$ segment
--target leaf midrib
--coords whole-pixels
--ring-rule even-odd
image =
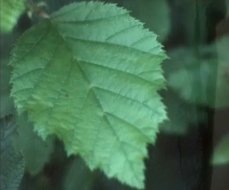
[[[123,147],[118,135],[117,134],[113,128],[107,117],[105,113],[106,113],[103,109],[103,108],[97,96],[92,87],[88,89],[91,90],[99,105],[101,110],[102,110],[104,114],[104,118],[110,127],[110,128],[118,141],[124,155],[126,159],[124,160],[127,160],[130,168],[132,170],[132,174],[133,172],[135,178],[138,182],[138,184],[141,184],[141,179],[139,179],[128,157],[126,152]],[[71,53],[73,57],[73,58],[78,65],[84,77],[88,84],[88,86],[92,86],[89,84],[91,84],[90,81],[86,75],[85,71],[83,69],[79,63],[77,59],[74,55],[72,48],[70,47],[68,43],[65,39],[64,35],[63,35],[59,32],[57,32],[60,37],[66,45],[69,50]],[[56,31],[59,31],[57,25],[50,20],[49,20],[51,24],[55,29],[56,27]],[[89,92],[88,90],[87,95]]]

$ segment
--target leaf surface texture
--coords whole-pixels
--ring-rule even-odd
[[[14,69],[11,79],[13,85],[12,94],[19,112],[28,111],[29,119],[35,123],[35,129],[42,138],[46,138],[49,134],[56,134],[64,143],[68,155],[79,153],[91,169],[100,168],[109,177],[115,177],[124,183],[137,188],[144,188],[144,164],[143,160],[147,155],[146,144],[155,142],[159,123],[166,119],[166,111],[157,91],[165,86],[165,80],[162,74],[161,62],[167,58],[161,46],[156,40],[156,35],[143,28],[143,24],[131,17],[127,11],[112,4],[105,4],[98,2],[83,3],[74,3],[64,7],[52,15],[50,19],[44,20],[23,35],[14,49],[11,64]]]

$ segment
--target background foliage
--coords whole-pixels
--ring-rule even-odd
[[[211,150],[213,146],[212,142],[207,140],[211,136],[212,126],[211,113],[220,110],[227,110],[229,101],[228,91],[229,87],[228,82],[228,32],[227,28],[228,22],[226,15],[228,11],[226,7],[227,1],[222,0],[217,1],[166,0],[162,1],[150,0],[107,0],[106,2],[113,2],[131,11],[131,15],[144,22],[146,27],[155,32],[159,37],[160,42],[164,45],[170,60],[163,63],[164,74],[168,82],[168,89],[160,92],[167,109],[170,120],[161,124],[161,129],[156,146],[148,147],[149,157],[146,161],[146,189],[155,189],[159,190],[170,189],[197,189],[203,185],[206,189],[210,186],[209,176],[211,172],[208,164],[211,159],[216,164],[223,164],[227,171],[228,155],[228,143],[227,139],[228,127],[222,129],[220,124],[215,126],[215,132],[223,130],[225,137],[220,136],[214,143],[217,151],[213,155]],[[36,134],[30,131],[21,136],[21,141],[17,137],[14,141],[21,142],[22,150],[28,150],[27,154],[28,161],[31,161],[30,155],[34,155],[33,148],[36,143],[38,149],[47,153],[43,160],[37,160],[33,158],[31,163],[27,165],[20,189],[83,189],[132,189],[114,180],[109,180],[99,171],[90,172],[80,158],[76,156],[66,157],[62,143],[55,139],[51,140],[53,145],[44,145]],[[25,13],[19,20],[11,34],[1,34],[1,118],[15,112],[12,101],[9,97],[9,91],[11,87],[8,83],[11,68],[7,65],[14,40],[18,38],[25,30],[38,20],[37,18],[29,19]],[[46,13],[52,13],[72,0],[47,0],[48,8]],[[37,137],[25,140],[28,133]],[[226,183],[221,186],[221,190],[228,189]],[[9,31],[14,26],[10,24]],[[71,179],[74,175],[79,177]]]

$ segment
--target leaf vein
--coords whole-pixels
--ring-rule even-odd
[[[154,84],[156,85],[157,84],[153,81],[148,80],[139,76],[134,73],[129,72],[114,68],[110,67],[106,65],[107,66],[100,65],[96,63],[91,62],[82,60],[79,59],[80,62],[93,65],[104,69],[108,69],[109,71],[109,69],[115,71],[115,72],[119,72],[127,74],[139,79],[144,81],[146,83],[150,83],[151,85]]]
[[[151,109],[149,106],[141,102],[136,99],[130,98],[132,97],[125,96],[119,93],[115,92],[111,90],[106,89],[98,86],[92,86],[101,90],[103,90],[107,92],[109,92],[116,95],[127,99],[140,104],[141,105],[142,105],[149,110],[153,112],[157,112],[156,111]]]
[[[33,47],[30,48],[29,51],[28,51],[23,55],[19,58],[14,61],[17,62],[18,62],[22,60],[36,47],[44,38],[48,32],[48,30],[44,32],[44,33],[33,46]],[[16,57],[15,56],[13,53],[14,56],[12,57]]]
[[[154,36],[144,36],[144,37],[139,39],[131,44],[130,47],[132,47],[137,44],[149,38],[152,38]]]
[[[121,148],[123,152],[123,153],[128,161],[128,163],[130,167],[131,171],[132,170],[134,174],[134,177],[137,178],[135,179],[139,181],[139,179],[138,179],[131,163],[128,157],[126,152],[121,145]],[[109,121],[107,117],[104,117],[106,121],[110,127],[110,128],[116,137],[119,141],[120,143],[120,140],[117,134]],[[93,93],[101,109],[102,111],[103,109],[103,108],[97,96],[96,97],[96,93],[92,90]],[[85,72],[81,66],[82,65],[78,64],[79,65],[81,69],[84,74],[86,81],[87,79],[88,84],[90,84],[90,81],[85,73]]]
[[[138,24],[140,25],[133,25],[129,27],[123,29],[117,32],[116,32],[113,34],[109,36],[105,39],[106,42],[110,40],[116,36],[125,32],[136,27],[140,27],[142,25]]]
[[[127,123],[129,125],[133,126],[133,129],[137,130],[137,132],[138,132],[143,136],[150,142],[151,141],[149,137],[140,130],[137,126],[132,123],[128,122],[130,121],[125,120],[122,118],[118,116],[113,114],[114,113],[106,112],[105,113],[117,119],[122,121],[123,122]]]
[[[149,56],[149,52],[150,53],[152,57],[153,54],[149,51],[146,51],[142,50],[132,47],[131,47],[127,45],[119,44],[115,43],[111,43],[103,41],[99,41],[86,39],[78,38],[74,36],[75,37],[71,36],[66,36],[66,38],[67,38],[78,41],[82,41],[87,43],[102,44],[104,46],[108,45],[109,46],[113,46],[114,49],[114,46],[118,48],[125,48],[132,49],[136,51],[144,54]],[[152,47],[154,48],[150,48],[153,49],[157,47]]]
[[[88,20],[82,20],[66,21],[67,20],[63,21],[57,21],[57,23],[68,24],[66,23],[71,24],[82,24],[91,23],[98,22],[111,19],[116,17],[120,17],[125,16],[129,14],[130,13],[126,12],[121,14],[109,16],[107,17],[94,19]],[[57,17],[53,17],[50,19],[55,18]]]
[[[12,78],[12,80],[17,80],[27,75],[40,70],[43,70],[45,68],[37,68],[33,69],[16,77]]]

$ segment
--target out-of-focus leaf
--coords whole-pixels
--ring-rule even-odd
[[[229,0],[226,0],[227,13],[228,17],[229,15]]]
[[[168,85],[179,92],[181,96],[182,97],[187,100],[193,103],[201,104],[206,105],[212,104],[213,100],[215,99],[209,100],[205,97],[207,93],[209,88],[213,88],[211,92],[213,93],[214,85],[215,85],[214,80],[210,80],[211,76],[215,78],[213,75],[214,72],[211,72],[210,64],[216,64],[216,61],[212,61],[206,62],[203,61],[200,66],[200,68],[196,67],[197,68],[186,69],[182,69],[169,76],[168,81]],[[200,76],[200,80],[198,80],[199,78],[199,74]]]
[[[185,23],[184,25],[186,41],[193,46],[194,46],[205,43],[207,37],[206,14],[206,9],[208,2],[209,1],[197,0],[199,1],[187,0],[177,0],[179,1],[183,11],[183,22]]]
[[[228,54],[229,46],[229,35],[224,35],[216,41],[217,48],[218,60],[217,65],[218,63],[217,70],[217,76],[216,95],[216,104],[222,104],[226,106],[228,106],[229,104],[229,52]]]
[[[215,148],[214,151],[212,160],[212,164],[215,165],[229,164],[229,134],[227,134],[218,144]]]
[[[215,27],[214,22],[215,24],[214,18],[216,18],[216,15],[224,15],[225,13],[225,0],[216,0],[218,1],[212,0],[177,0],[173,1],[173,7],[178,6],[180,9],[181,13],[178,14],[179,16],[177,21],[182,22],[183,20],[183,26],[185,30],[185,38],[187,43],[192,46],[199,46],[199,44],[206,44],[209,36],[213,36],[215,34],[210,34],[214,31]]]
[[[164,64],[164,68],[166,73],[166,77],[168,81],[168,85],[179,93],[181,97],[190,102],[195,103],[201,105],[206,105],[212,107],[224,107],[229,105],[229,88],[226,77],[221,73],[225,73],[225,67],[223,70],[222,63],[218,61],[214,48],[214,46],[210,47],[203,47],[201,51],[201,59],[197,59],[190,49],[186,48],[182,48],[176,49],[169,53],[168,53],[171,59]],[[209,99],[205,97],[212,97]],[[217,68],[218,74],[216,71]]]
[[[14,111],[14,105],[12,97],[9,97],[9,94],[4,92],[1,92],[0,97],[0,116],[1,118],[7,116],[5,115],[12,114]]]
[[[167,37],[169,33],[170,29],[170,22],[171,24],[170,17],[170,9],[167,0],[135,0],[137,1],[132,1],[130,2],[130,6],[132,11],[132,15],[137,18],[144,23],[145,23],[145,26],[158,35],[158,40],[160,41],[164,41]]]
[[[69,4],[61,9],[26,32],[17,43],[12,55],[11,64],[14,68],[11,80],[13,84],[12,92],[18,112],[28,111],[29,119],[35,123],[34,128],[44,140],[49,134],[56,134],[64,143],[68,155],[79,153],[91,169],[100,169],[105,172],[108,177],[116,178],[121,182],[137,188],[144,188],[144,160],[147,156],[147,143],[155,144],[159,124],[167,118],[165,108],[158,93],[159,90],[165,87],[165,81],[161,67],[161,62],[167,58],[161,44],[156,39],[156,35],[148,30],[143,28],[143,24],[130,16],[128,11],[113,4],[104,4],[100,2],[80,3]]]
[[[10,91],[11,87],[10,82],[10,78],[12,70],[10,66],[8,64],[8,60],[6,59],[2,59],[0,63],[0,99],[0,118],[2,118],[8,115],[13,113],[14,111],[14,105],[13,100],[10,96]]]
[[[8,33],[12,31],[14,27],[17,23],[18,19],[23,12],[25,11],[26,7],[25,0],[0,0],[0,22],[0,28],[2,33]]]
[[[15,150],[11,141],[13,136],[15,136],[16,129],[17,127],[14,121],[13,120],[12,116],[8,116],[6,117],[1,119],[0,122],[1,140],[0,138],[1,146],[1,158],[0,163],[1,161],[0,174],[0,182],[1,190],[17,190],[23,176],[24,170],[24,162],[23,157],[20,151]]]
[[[66,173],[63,184],[63,189],[66,190],[91,190],[93,186],[93,184],[95,177],[94,172],[91,172],[82,159],[78,157],[76,157],[69,167],[67,172]]]
[[[221,65],[218,65],[222,67],[224,68],[219,68],[222,70],[226,68],[227,67],[229,67],[229,55],[228,51],[229,47],[229,35],[224,35],[218,39],[217,40],[216,42],[217,48],[218,57],[221,63]]]
[[[168,91],[164,91],[162,96],[165,104],[167,108],[167,111],[169,120],[164,121],[160,126],[161,131],[164,133],[173,134],[184,135],[188,132],[190,124],[191,125],[196,125],[205,121],[207,116],[207,114],[203,111],[205,110],[200,110],[196,105],[188,103],[183,100],[176,94],[170,90]]]
[[[34,128],[32,124],[28,122],[26,115],[22,115],[18,117],[17,121],[18,125],[19,125],[18,130],[19,135],[14,140],[14,142],[16,148],[22,151],[23,156],[25,160],[25,170],[31,174],[32,175],[36,175],[42,170],[44,166],[50,159],[50,157],[53,151],[54,145],[54,138],[52,137],[47,138],[45,141],[40,138],[34,130]]]

